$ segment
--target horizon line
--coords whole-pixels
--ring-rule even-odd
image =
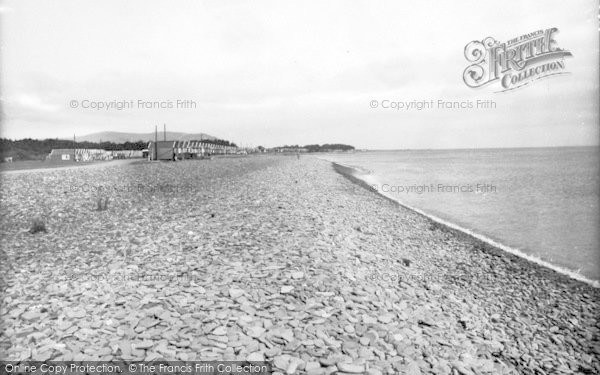
[[[360,151],[446,151],[467,150],[465,151],[474,150],[487,150],[504,149],[502,150],[511,149],[530,149],[553,148],[571,148],[594,147],[600,147],[600,144],[593,145],[563,145],[541,146],[513,146],[483,147],[477,147],[467,148],[463,147],[453,148],[409,148],[387,149],[379,149],[359,148],[355,148],[355,150]]]
[[[350,146],[354,147],[354,151],[364,152],[365,151],[374,151],[378,152],[385,151],[462,151],[485,150],[491,150],[526,149],[559,148],[572,148],[595,147],[600,147],[600,144],[588,145],[562,145],[540,146],[501,146],[479,147],[473,147],[469,148],[465,147],[449,148],[372,148],[358,147],[348,144]],[[72,139],[55,137],[56,138],[34,138],[28,137],[17,139],[0,136],[0,139],[4,139],[12,141],[17,141],[29,139],[41,141],[48,140],[63,140],[72,141]],[[320,144],[331,144],[329,141],[324,143],[309,143],[305,145]],[[283,146],[264,146],[260,145],[266,148],[285,147]],[[82,142],[99,143],[101,142],[85,141],[79,141]],[[128,132],[114,132],[117,133],[121,133],[128,134]],[[339,144],[344,144],[346,143],[333,142]],[[92,135],[96,133],[91,133],[86,135]],[[185,134],[194,134],[196,133],[183,133]],[[133,133],[136,134],[146,134],[144,133]],[[299,144],[297,145],[300,147],[304,147]],[[145,141],[141,139],[137,141]],[[174,132],[177,133],[182,133],[184,132]],[[109,142],[115,143],[111,141],[105,141]],[[208,134],[200,132],[202,134]]]

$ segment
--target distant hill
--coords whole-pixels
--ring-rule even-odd
[[[145,141],[143,142],[153,141],[155,137],[155,133],[130,133],[105,131],[107,132],[101,132],[90,134],[83,136],[76,136],[77,142],[92,142],[96,143],[105,142],[121,143],[130,142]],[[167,140],[179,140],[183,141],[192,140],[213,140],[218,138],[207,134],[201,133],[192,134],[179,132],[171,132],[167,131]],[[163,140],[164,136],[162,131],[158,131],[158,140]]]

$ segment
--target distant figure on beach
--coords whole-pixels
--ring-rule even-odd
[[[300,158],[300,154],[298,150],[296,153],[296,154],[298,161]]]

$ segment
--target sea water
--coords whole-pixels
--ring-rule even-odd
[[[595,281],[600,280],[599,215],[599,147],[572,147],[560,148],[450,150],[380,151],[325,154],[325,159],[356,168],[359,177],[368,182],[377,191],[427,215],[484,239],[498,246],[576,277]]]

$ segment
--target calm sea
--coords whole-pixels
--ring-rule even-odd
[[[505,249],[559,268],[567,273],[576,273],[592,280],[600,280],[599,215],[599,147],[574,147],[561,148],[395,151],[376,151],[327,154],[325,158],[360,170],[360,177],[376,187],[382,193],[404,204],[500,245]]]

